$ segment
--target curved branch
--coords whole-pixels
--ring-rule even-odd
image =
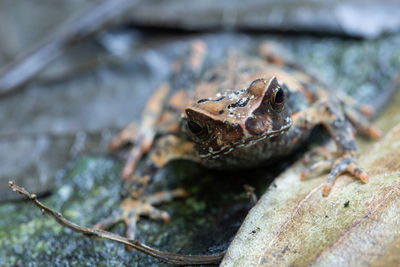
[[[161,251],[150,247],[136,240],[130,240],[124,237],[99,229],[83,227],[76,224],[66,219],[62,214],[51,209],[40,202],[37,198],[36,194],[31,194],[26,190],[10,181],[7,183],[11,189],[23,195],[33,202],[36,206],[40,208],[42,213],[48,215],[54,219],[57,223],[74,231],[74,232],[78,232],[90,237],[102,238],[117,242],[122,244],[127,245],[144,253],[159,259],[164,262],[173,264],[184,265],[216,264],[220,262],[224,256],[225,252],[215,255],[184,255]]]

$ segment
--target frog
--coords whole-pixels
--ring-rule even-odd
[[[336,146],[336,151],[330,152],[323,146],[306,153],[305,158],[323,156],[300,174],[299,178],[303,180],[315,173],[330,172],[321,194],[326,198],[330,193],[337,178],[345,172],[367,184],[369,180],[367,173],[357,164],[357,146],[354,135],[359,133],[375,139],[380,138],[381,132],[367,121],[374,111],[370,105],[359,104],[352,98],[341,91],[332,89],[306,71],[295,61],[286,56],[280,56],[281,48],[274,43],[266,41],[259,45],[258,55],[249,56],[236,50],[229,50],[224,61],[210,68],[204,68],[208,47],[201,39],[191,42],[184,57],[174,63],[171,78],[157,89],[147,102],[140,125],[131,123],[110,141],[110,150],[115,151],[127,145],[132,145],[121,174],[126,193],[119,210],[96,224],[96,228],[107,229],[119,222],[125,222],[127,238],[134,240],[137,223],[142,216],[167,222],[171,219],[168,213],[155,207],[158,204],[180,197],[185,197],[188,193],[182,188],[149,194],[147,191],[152,179],[157,172],[169,163],[176,160],[190,160],[210,169],[230,170],[253,168],[257,166],[270,164],[291,154],[306,143],[314,127],[322,126]],[[138,162],[145,162],[139,169]]]

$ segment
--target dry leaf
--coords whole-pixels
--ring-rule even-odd
[[[221,266],[286,266],[290,265],[299,266],[311,265],[324,266],[358,266],[362,265],[383,266],[400,266],[400,129],[399,118],[388,114],[399,114],[397,105],[396,113],[393,108],[387,111],[387,115],[378,124],[384,128],[389,125],[396,125],[377,143],[372,143],[360,153],[360,164],[370,176],[370,183],[364,184],[350,176],[340,176],[329,197],[324,198],[321,193],[322,187],[327,177],[326,175],[303,182],[298,178],[305,166],[299,162],[276,179],[276,187],[270,187],[257,204],[250,212],[231,245]]]

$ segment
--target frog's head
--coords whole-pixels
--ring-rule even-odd
[[[195,143],[201,157],[209,157],[216,158],[222,155],[226,155],[236,149],[243,149],[262,141],[282,134],[288,130],[292,124],[291,114],[286,104],[285,90],[279,84],[276,78],[272,77],[271,79],[258,79],[252,82],[249,87],[238,90],[231,89],[206,99],[201,99],[185,108],[185,127],[189,136]]]

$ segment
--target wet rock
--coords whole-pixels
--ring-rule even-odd
[[[335,265],[340,266],[348,265],[397,266],[400,262],[400,256],[397,251],[400,245],[399,225],[400,203],[400,146],[400,93],[397,99],[376,124],[380,126],[386,134],[378,143],[371,142],[362,149],[359,159],[360,165],[369,173],[370,182],[366,185],[348,176],[339,177],[329,197],[325,198],[321,195],[322,186],[327,178],[327,174],[301,183],[299,175],[305,167],[299,162],[285,172],[275,180],[276,187],[268,189],[257,204],[250,212],[231,245],[221,266],[249,266],[254,265],[269,266],[306,265],[329,266]]]
[[[170,165],[157,175],[150,190],[154,191],[184,187],[191,193],[188,198],[176,200],[160,207],[171,214],[171,223],[143,219],[138,223],[137,234],[138,240],[159,249],[187,254],[208,254],[220,252],[227,248],[230,239],[237,230],[250,207],[250,203],[241,185],[246,182],[243,173],[235,174],[227,174],[222,178],[217,174],[211,174],[198,166],[187,162],[177,162]],[[133,262],[146,265],[159,264],[158,260],[138,252],[127,251],[122,245],[106,241],[84,237],[60,226],[51,219],[42,215],[39,209],[33,207],[31,202],[22,201],[15,203],[4,203],[0,205],[0,213],[4,215],[0,221],[0,265],[4,266],[33,264],[42,265],[68,265],[89,262],[94,265],[115,266],[129,265]],[[90,226],[117,210],[120,199],[119,194],[121,185],[120,174],[121,164],[113,160],[100,157],[83,157],[71,164],[67,172],[58,183],[52,195],[41,199],[47,205],[62,212],[68,219],[81,225]],[[120,224],[113,228],[113,232],[123,235],[125,228]],[[258,184],[265,183],[265,179],[259,178]],[[227,191],[222,195],[221,190]]]

